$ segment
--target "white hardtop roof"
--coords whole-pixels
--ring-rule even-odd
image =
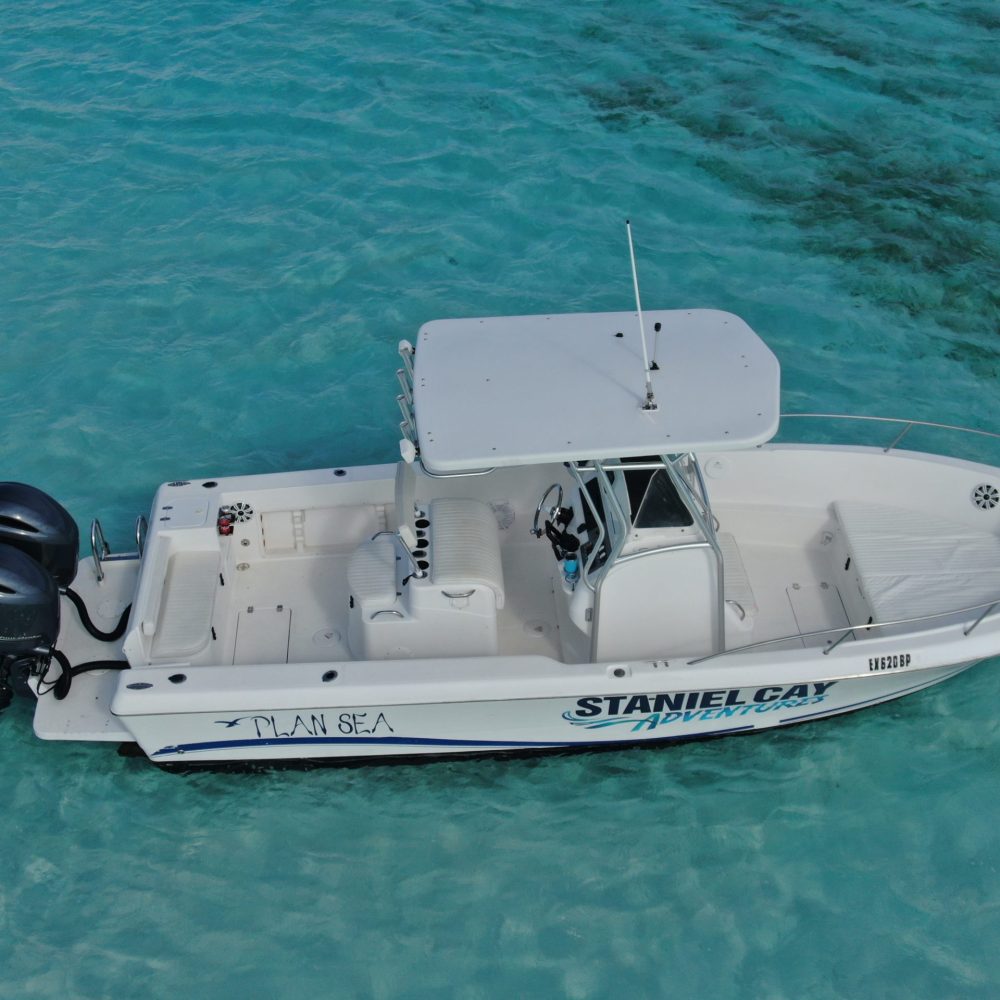
[[[658,410],[644,411],[645,383],[637,312],[624,312],[437,320],[421,326],[415,348],[414,405],[421,461],[430,473],[448,473],[503,466],[681,453],[719,448],[750,448],[770,440],[778,428],[780,368],[775,355],[741,318],[714,309],[642,311],[651,362],[656,322],[662,324],[656,361],[660,370],[650,372]]]

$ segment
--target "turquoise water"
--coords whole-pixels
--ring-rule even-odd
[[[782,359],[785,408],[911,416],[996,430],[1000,267],[998,10],[985,0],[938,2],[495,3],[0,3],[0,416],[5,478],[35,483],[61,499],[84,526],[99,514],[114,547],[126,548],[132,521],[164,479],[392,460],[396,448],[395,344],[431,317],[623,308],[632,302],[623,220],[632,217],[646,307],[715,306],[743,314]],[[885,708],[796,730],[659,751],[410,767],[177,777],[99,746],[35,742],[27,702],[0,717],[0,997],[665,997],[996,997],[1000,991],[1000,749],[998,661],[940,687]]]

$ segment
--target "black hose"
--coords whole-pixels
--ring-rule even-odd
[[[125,633],[131,608],[131,604],[124,610],[116,627],[110,632],[103,632],[96,627],[92,621],[81,597],[70,588],[66,587],[62,591],[71,601],[77,609],[83,626],[90,635],[99,641],[112,642],[121,638]]]
[[[95,670],[113,669],[120,670],[129,668],[128,661],[118,660],[103,660],[89,661],[75,666],[71,666],[66,655],[55,649],[51,649],[52,656],[59,664],[62,670],[60,675],[48,690],[52,691],[57,700],[63,700],[69,694],[73,676]],[[39,690],[39,694],[47,693]]]

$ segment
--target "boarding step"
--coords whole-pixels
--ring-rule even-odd
[[[53,693],[43,694],[37,701],[34,716],[34,732],[39,738],[51,740],[73,740],[123,742],[133,741],[133,736],[109,710],[121,675],[121,670],[92,671],[73,677],[71,690],[64,700],[58,701]]]

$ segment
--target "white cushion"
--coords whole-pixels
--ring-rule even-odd
[[[348,569],[348,581],[350,592],[363,607],[372,604],[392,606],[396,599],[396,547],[394,539],[387,534],[362,543],[353,552]]]
[[[1000,539],[990,532],[977,530],[943,518],[907,509],[851,501],[834,503],[833,508],[843,530],[855,570],[877,621],[891,621],[962,609],[991,601],[1000,595]]]
[[[479,585],[491,588],[495,593],[497,610],[504,607],[504,583],[497,522],[492,509],[480,500],[444,498],[435,500],[430,504],[431,580],[435,586],[462,588]]]

